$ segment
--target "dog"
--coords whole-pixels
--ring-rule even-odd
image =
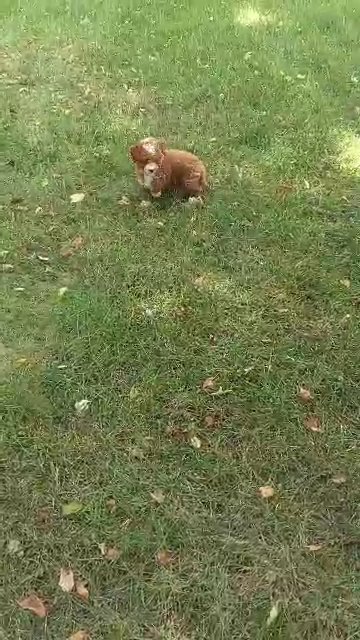
[[[159,198],[163,192],[170,191],[178,192],[192,200],[201,199],[207,188],[207,173],[204,163],[195,155],[186,151],[174,149],[168,149],[164,141],[153,138],[145,138],[130,148],[130,154],[135,166],[136,177],[139,183],[148,190],[154,198]]]

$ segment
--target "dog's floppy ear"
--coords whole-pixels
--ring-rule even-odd
[[[143,149],[141,145],[134,145],[130,147],[130,154],[132,159],[134,163],[143,161],[143,158],[144,154]]]

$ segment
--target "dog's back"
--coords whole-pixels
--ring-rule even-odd
[[[191,153],[186,151],[174,149],[169,149],[165,151],[163,163],[163,169],[165,173],[168,169],[173,187],[183,190],[189,193],[198,193],[204,190],[207,186],[207,178],[206,169],[203,163],[198,157]]]

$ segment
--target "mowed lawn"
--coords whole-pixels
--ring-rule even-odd
[[[344,640],[360,638],[359,430],[360,416],[360,289],[359,246],[360,92],[359,3],[354,0],[254,0],[254,4],[227,0],[18,0],[2,0],[0,39],[1,256],[0,357],[2,541],[1,638],[15,640],[64,640],[81,629],[93,640],[247,640],[267,639]],[[204,209],[191,209],[171,198],[145,207],[127,154],[130,143],[147,135],[164,136],[171,145],[196,151],[209,166],[211,189]],[[87,586],[89,598],[63,591],[58,585],[61,568],[70,568]],[[49,615],[41,619],[17,603],[34,592],[46,604]],[[262,497],[260,487],[271,486],[272,497]],[[82,202],[70,202],[74,193],[85,194]]]

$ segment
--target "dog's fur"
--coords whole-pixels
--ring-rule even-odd
[[[202,161],[192,153],[185,151],[167,148],[164,141],[153,138],[146,138],[130,148],[130,155],[135,165],[135,169],[138,182],[143,186],[148,189],[153,197],[160,197],[164,191],[176,191],[187,197],[201,197],[205,192],[207,185],[206,169]]]

